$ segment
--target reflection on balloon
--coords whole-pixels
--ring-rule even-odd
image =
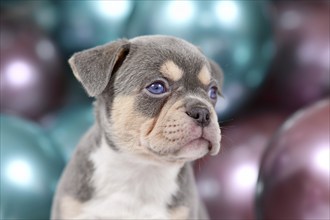
[[[170,1],[166,9],[166,17],[170,17],[169,18],[172,24],[178,25],[187,24],[187,22],[191,21],[191,19],[194,15],[196,11],[196,8],[193,2],[185,1]]]
[[[74,149],[85,132],[91,127],[94,122],[94,117],[93,110],[91,105],[85,105],[83,106],[69,106],[64,109],[57,114],[55,123],[51,127],[49,131],[50,135],[56,142],[62,154],[67,162],[70,158]]]
[[[2,219],[48,219],[54,192],[58,179],[64,166],[64,161],[60,154],[53,143],[38,126],[14,117],[1,115],[0,118],[1,128],[0,132],[1,138],[1,192],[0,215]]]
[[[33,169],[27,162],[21,159],[17,159],[15,160],[10,162],[10,164],[8,164],[7,168],[4,168],[7,170],[6,175],[8,179],[9,180],[13,183],[18,185],[30,187],[33,186],[33,178],[35,178],[37,177],[33,177],[32,171]]]
[[[215,9],[217,17],[219,21],[222,25],[230,28],[238,24],[239,14],[240,13],[238,4],[236,2],[232,1],[218,1],[215,6]]]
[[[11,84],[15,87],[19,87],[31,83],[35,80],[34,72],[36,72],[35,68],[28,63],[20,60],[17,60],[13,62],[8,64],[7,70],[4,71],[4,77],[3,75],[4,80],[7,80],[9,84]]]
[[[329,167],[330,155],[330,142],[329,137],[330,127],[329,123],[330,117],[330,104],[329,99],[319,102],[306,109],[301,110],[288,120],[283,126],[270,145],[265,154],[262,161],[258,184],[258,192],[257,207],[259,219],[330,219],[330,185]]]
[[[111,20],[117,20],[124,19],[129,16],[130,13],[132,9],[132,4],[127,0],[123,0],[121,1],[103,1],[89,2],[90,6],[95,10],[95,14],[101,17],[102,18],[107,18]]]
[[[211,219],[255,219],[254,208],[254,200],[259,168],[259,162],[262,154],[271,136],[284,119],[286,115],[276,112],[263,112],[254,114],[234,122],[222,128],[222,147],[219,156],[202,159],[196,162],[195,170],[198,188],[202,199],[204,200],[209,211]]]
[[[322,175],[326,175],[330,173],[330,149],[325,146],[323,146],[314,153],[313,156],[312,162],[317,169]]]
[[[209,1],[205,2],[193,1],[163,1],[159,2],[150,2],[146,4],[137,1],[135,13],[136,19],[132,20],[128,25],[127,30],[128,37],[150,34],[163,34],[172,35],[183,38],[202,48],[206,55],[210,57],[220,64],[225,74],[225,81],[223,91],[225,100],[221,99],[217,105],[217,111],[222,119],[230,117],[252,97],[265,78],[265,71],[273,54],[274,48],[273,41],[271,35],[269,18],[267,17],[268,1]]]

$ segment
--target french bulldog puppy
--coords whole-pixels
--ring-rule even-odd
[[[60,180],[53,203],[51,219],[207,219],[208,215],[197,193],[191,162],[208,154],[215,155],[219,152],[221,135],[217,117],[214,107],[221,90],[223,75],[219,66],[209,59],[195,46],[183,40],[174,37],[158,36],[143,36],[128,40],[123,39],[74,54],[69,61],[75,76],[81,83],[88,95],[95,98],[94,107],[96,122],[84,136],[78,145]]]

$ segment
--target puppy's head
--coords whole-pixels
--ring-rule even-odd
[[[69,62],[76,77],[82,84],[90,96],[96,97],[96,103],[97,121],[101,126],[108,143],[120,153],[132,154],[163,161],[183,162],[197,159],[209,153],[213,155],[217,154],[220,148],[220,142],[221,136],[216,113],[214,107],[221,89],[223,76],[219,67],[203,55],[198,48],[191,44],[178,38],[162,36],[145,36],[127,40],[121,40],[74,54]]]

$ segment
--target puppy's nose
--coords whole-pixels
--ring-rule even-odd
[[[208,109],[201,107],[192,107],[192,108],[186,111],[186,114],[192,118],[196,120],[194,121],[200,126],[205,127],[209,125],[210,121],[210,113]]]

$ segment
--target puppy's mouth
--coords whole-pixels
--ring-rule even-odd
[[[181,124],[176,124],[165,127],[166,129],[160,131],[158,130],[160,136],[155,135],[150,137],[140,139],[142,146],[148,151],[157,157],[167,160],[169,159],[173,161],[191,161],[202,157],[208,154],[212,155],[216,155],[218,153],[220,144],[219,138],[217,138],[218,133],[213,124],[207,127],[198,126],[194,123],[189,123],[189,121]]]
[[[207,154],[209,154],[213,155],[213,148],[212,142],[201,135],[197,138],[195,138],[189,141],[178,148],[172,149],[171,151],[161,155],[162,153],[161,152],[157,152],[154,150],[150,148],[148,149],[150,150],[155,154],[167,157],[168,159],[171,158],[171,160],[176,161],[185,161],[194,160],[204,156]]]

